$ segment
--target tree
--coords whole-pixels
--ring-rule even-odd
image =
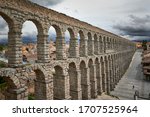
[[[4,49],[4,47],[2,46],[0,46],[0,51],[3,51]]]
[[[7,46],[5,45],[0,45],[0,52],[7,49]]]
[[[147,40],[143,40],[142,43],[143,50],[147,50]]]

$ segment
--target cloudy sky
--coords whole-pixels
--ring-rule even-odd
[[[131,40],[138,39],[138,40],[145,39],[150,39],[150,9],[149,4],[150,6],[150,0],[29,0],[31,1],[49,8],[68,15],[76,18],[82,21],[84,21],[96,26],[112,32],[119,35],[126,37]],[[5,25],[2,23],[0,23],[0,31],[5,28]],[[1,20],[0,18],[0,22],[2,22]]]

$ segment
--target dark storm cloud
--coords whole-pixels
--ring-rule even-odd
[[[51,6],[56,5],[62,2],[64,0],[29,0],[35,3],[39,4],[43,6]]]
[[[139,17],[132,15],[129,16],[129,21],[124,22],[119,24],[116,24],[112,27],[120,31],[120,34],[124,36],[127,35],[134,37],[146,39],[149,38],[150,40],[150,16],[148,15],[143,17]]]

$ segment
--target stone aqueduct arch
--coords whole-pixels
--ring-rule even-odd
[[[88,99],[95,98],[103,92],[108,93],[115,88],[115,86],[118,82],[127,69],[131,61],[133,55],[135,51],[135,45],[128,40],[106,31],[86,23],[65,15],[30,2],[27,0],[0,0],[0,15],[8,24],[9,29],[8,36],[8,48],[9,46],[8,62],[9,68],[4,68],[0,69],[0,76],[4,77],[9,86],[6,91],[6,99],[27,99],[28,95],[27,88],[27,81],[30,80],[28,76],[29,73],[34,71],[36,75],[35,82],[35,95],[36,99]],[[34,64],[26,66],[22,66],[22,55],[21,48],[22,44],[21,37],[21,32],[23,23],[28,20],[32,21],[36,26],[38,30],[37,43],[37,62]],[[56,41],[56,60],[50,60],[49,56],[47,39],[48,37],[48,31],[51,26],[55,28],[57,36]],[[71,37],[70,41],[69,56],[66,56],[65,47],[65,32],[67,29],[70,33]],[[80,37],[80,45],[78,42],[78,33]]]

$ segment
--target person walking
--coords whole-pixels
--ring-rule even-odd
[[[134,90],[134,85],[132,87]]]

